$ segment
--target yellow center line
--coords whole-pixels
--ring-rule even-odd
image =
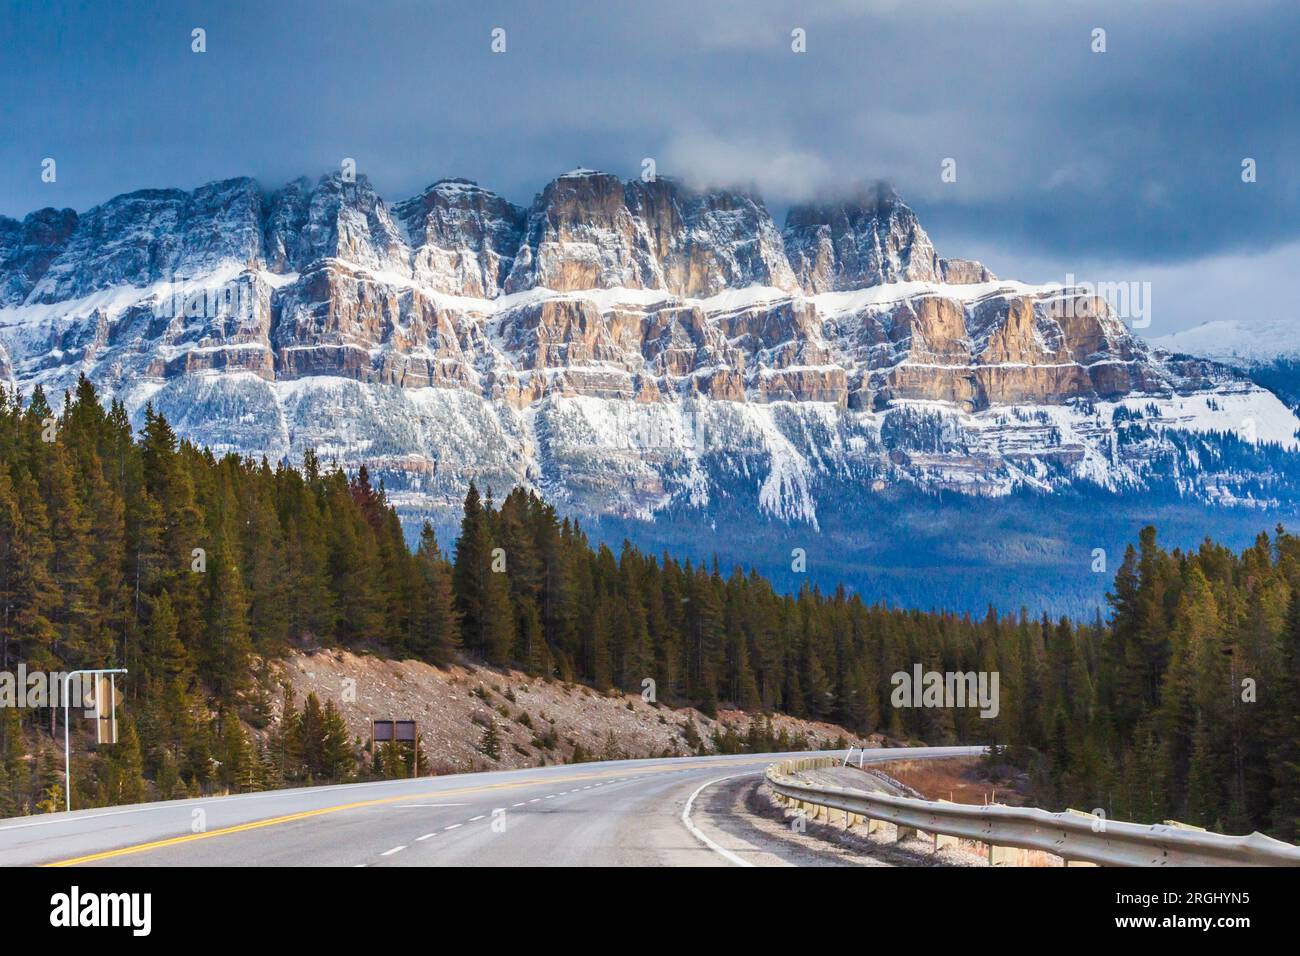
[[[418,799],[464,795],[503,790],[528,788],[569,782],[666,772],[675,768],[665,767],[631,768],[600,773],[551,778],[541,781],[518,781],[416,794],[411,794],[353,802],[259,820],[223,828],[164,839],[42,864],[46,867],[63,867],[95,862],[210,838],[258,829],[343,811]],[[711,761],[691,766],[708,766],[718,761]]]

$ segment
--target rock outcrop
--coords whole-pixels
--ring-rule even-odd
[[[501,294],[521,242],[526,214],[523,209],[467,180],[451,179],[437,182],[419,196],[398,204],[394,210],[396,218],[403,226],[412,251],[411,267],[414,280],[423,287],[453,295],[493,298]]]
[[[744,193],[729,191],[696,192],[668,179],[624,183],[614,176],[580,168],[557,178],[544,189],[529,212],[525,236],[506,286],[512,292],[541,287],[557,291],[622,288],[664,291],[681,297],[707,297],[728,288],[762,285],[791,289],[796,288],[780,235],[761,200]]]

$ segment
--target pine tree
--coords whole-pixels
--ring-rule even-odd
[[[257,768],[254,750],[237,716],[231,712],[227,712],[221,716],[222,730],[221,765],[219,775],[220,782],[234,792],[246,792],[255,788]]]
[[[284,550],[284,532],[270,496],[273,477],[265,460],[255,476],[244,476],[243,484],[253,486],[242,496],[241,561],[241,580],[246,586],[248,606],[247,617],[250,636],[254,644],[264,652],[276,653],[283,649],[290,635],[290,580],[288,564]]]
[[[479,746],[479,751],[493,761],[499,760],[501,755],[501,738],[495,719],[490,719],[485,726]]]
[[[458,609],[461,616],[461,634],[466,647],[476,654],[485,655],[488,648],[489,587],[491,582],[490,553],[492,547],[487,518],[477,488],[471,481],[464,503],[460,537],[457,542],[454,570],[454,589]]]
[[[1281,668],[1272,684],[1274,691],[1271,704],[1273,726],[1271,754],[1275,777],[1271,828],[1285,840],[1300,841],[1300,587],[1293,592],[1280,640]]]
[[[441,666],[451,661],[460,642],[459,623],[452,586],[452,571],[440,552],[432,524],[426,520],[422,527],[416,559],[422,597],[416,617],[416,632],[412,648],[422,659]]]
[[[35,485],[27,477],[11,484],[8,474],[0,472],[0,621],[4,654],[8,661],[24,660],[32,669],[56,670],[61,662],[55,649],[59,634],[52,620],[59,614],[61,596],[48,566],[53,548],[43,502]]]
[[[38,813],[47,813],[62,811],[66,809],[66,801],[63,770],[53,748],[42,746],[37,757],[39,797],[35,805]]]
[[[387,779],[407,777],[410,773],[406,755],[396,741],[390,740],[385,742],[378,752],[378,768],[381,776]]]
[[[315,693],[308,693],[298,723],[298,744],[301,748],[303,766],[308,778],[314,780],[323,776],[328,777],[325,749],[326,735],[324,711]]]
[[[218,531],[213,551],[209,556],[206,574],[208,582],[205,604],[206,631],[204,657],[204,673],[213,684],[218,700],[230,702],[249,684],[249,667],[252,645],[247,616],[248,600],[234,551],[223,531]]]
[[[347,726],[333,701],[327,701],[322,718],[321,773],[326,779],[342,782],[351,778],[355,770],[356,761],[351,744]]]
[[[516,614],[511,597],[509,579],[506,573],[489,572],[484,602],[481,608],[481,638],[483,642],[482,653],[489,663],[498,666],[506,666],[510,661],[510,655],[516,641]]]
[[[146,673],[157,675],[160,680],[179,683],[183,687],[187,687],[193,676],[193,668],[188,651],[178,638],[176,618],[169,595],[164,591],[153,599],[144,644],[144,669]]]
[[[515,656],[530,673],[546,676],[550,676],[553,668],[548,647],[544,636],[540,611],[535,603],[527,600],[521,609],[518,621]]]
[[[327,480],[329,497],[326,515],[326,525],[330,534],[328,542],[328,570],[336,608],[334,637],[342,644],[350,646],[383,637],[385,626],[383,602],[377,579],[379,564],[378,546],[372,529],[358,512],[351,494],[341,476],[336,474]]]
[[[281,776],[289,781],[296,781],[306,772],[302,728],[302,716],[297,708],[292,688],[285,684],[280,718],[277,728],[272,737],[272,747]]]
[[[155,778],[157,789],[161,800],[177,799],[183,796],[183,785],[180,778],[176,760],[170,751],[164,751],[160,760]]]

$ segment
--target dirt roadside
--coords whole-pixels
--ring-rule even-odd
[[[604,694],[583,685],[541,680],[520,672],[459,665],[437,668],[419,661],[395,661],[338,650],[294,654],[274,665],[275,676],[291,685],[300,708],[308,692],[337,705],[355,741],[368,742],[371,719],[418,720],[423,750],[435,774],[527,767],[589,759],[640,758],[720,752],[719,737],[729,732],[743,740],[756,720],[793,749],[829,749],[838,745],[881,746],[879,736],[858,737],[838,726],[777,715],[766,717],[722,709],[713,719],[692,708],[671,708],[645,702],[639,695]],[[488,725],[494,723],[499,737],[499,756],[494,760],[482,751]]]

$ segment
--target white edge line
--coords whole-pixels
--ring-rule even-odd
[[[752,770],[750,773],[736,774],[706,782],[694,791],[688,799],[681,815],[681,819],[688,831],[710,849],[718,853],[734,865],[744,867],[752,867],[753,863],[740,857],[716,843],[692,823],[690,815],[696,797],[706,788],[715,784],[735,777],[752,775]]]

